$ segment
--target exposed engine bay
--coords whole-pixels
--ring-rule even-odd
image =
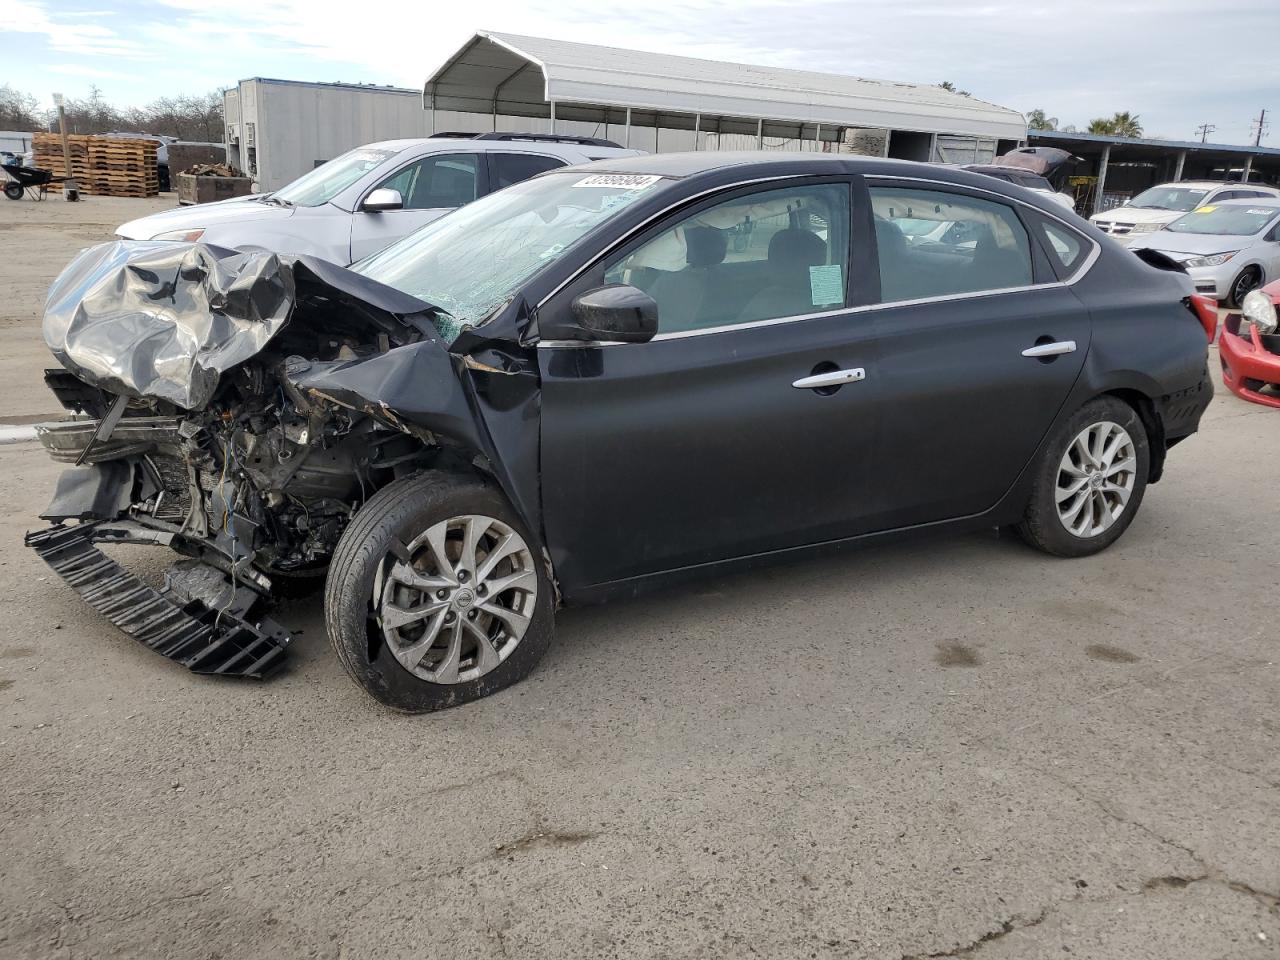
[[[324,262],[237,253],[196,244],[115,244],[87,250],[54,284],[46,314],[45,338],[65,368],[46,371],[46,382],[65,407],[82,417],[37,428],[49,455],[69,464],[43,517],[60,526],[75,521],[81,558],[64,564],[90,566],[106,563],[85,553],[87,541],[163,543],[223,577],[189,569],[171,577],[160,599],[241,622],[261,626],[253,612],[258,599],[285,593],[322,575],[350,518],[371,495],[394,479],[450,457],[484,462],[486,430],[476,412],[475,382],[460,372],[468,367],[509,379],[513,373],[449,353],[433,325],[431,305]],[[92,597],[46,555],[45,559],[93,604]],[[281,636],[273,624],[259,632]],[[137,602],[157,603],[139,592]]]

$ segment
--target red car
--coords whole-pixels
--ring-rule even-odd
[[[1236,395],[1259,404],[1280,408],[1280,336],[1277,332],[1277,318],[1280,311],[1280,280],[1252,292],[1243,299],[1240,312],[1231,314],[1224,322],[1219,347],[1224,384]],[[1271,391],[1263,392],[1263,387],[1270,387]]]

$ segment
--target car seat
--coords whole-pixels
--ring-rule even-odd
[[[739,323],[813,312],[812,291],[809,267],[825,264],[827,257],[826,243],[816,234],[803,228],[789,227],[776,232],[769,241],[767,267],[768,284],[749,301],[739,317]]]
[[[659,326],[661,332],[681,331],[714,325],[716,319],[711,309],[716,297],[718,277],[716,268],[723,262],[727,251],[727,238],[724,231],[715,227],[696,225],[683,228],[686,251],[686,266],[680,270],[660,273],[648,291],[659,306]]]

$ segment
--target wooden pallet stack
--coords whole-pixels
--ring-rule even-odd
[[[149,197],[159,195],[159,184],[156,160],[158,143],[154,140],[82,135],[68,136],[71,156],[72,173],[82,193],[89,195],[135,197]],[[35,166],[53,171],[55,176],[62,177],[66,175],[61,136],[50,133],[36,133],[34,139]]]

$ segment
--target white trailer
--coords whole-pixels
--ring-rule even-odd
[[[383,86],[331,83],[296,82],[253,77],[224,92],[225,137],[229,160],[253,179],[256,192],[276,190],[316,166],[362,144],[389,139],[428,136],[430,119],[422,108],[421,91]]]

